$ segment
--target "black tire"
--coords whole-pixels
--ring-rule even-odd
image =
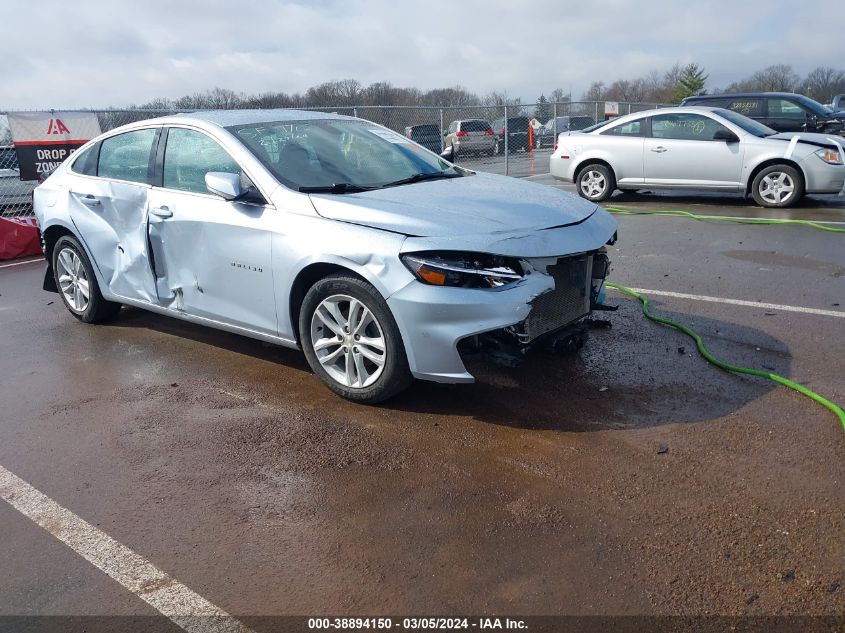
[[[315,283],[306,294],[299,315],[300,342],[308,362],[315,374],[335,393],[346,399],[367,404],[375,404],[391,398],[407,388],[413,382],[400,332],[386,301],[374,287],[362,279],[349,275],[338,274],[327,277]],[[372,384],[362,387],[349,387],[332,377],[317,357],[312,340],[312,321],[316,310],[324,300],[335,295],[345,295],[358,300],[371,312],[380,328],[384,341],[384,363],[380,374]],[[345,359],[352,360],[347,349]]]
[[[581,167],[575,180],[576,187],[579,195],[593,202],[600,202],[606,200],[611,197],[616,187],[615,177],[612,171],[604,165],[597,163],[591,163]],[[603,188],[590,195],[584,188],[582,181],[586,181],[589,178],[595,178],[594,174],[599,174],[603,180]]]
[[[88,323],[96,323],[105,321],[115,318],[122,307],[120,303],[111,302],[104,299],[102,295],[90,261],[84,249],[75,237],[67,235],[59,238],[53,248],[51,262],[54,278],[60,297],[70,313],[79,320]],[[78,257],[88,283],[89,296],[87,306],[81,311],[71,305],[68,298],[62,290],[59,260],[60,254],[67,250],[71,250]]]
[[[784,164],[775,164],[761,170],[752,181],[751,192],[756,203],[761,206],[771,208],[786,208],[794,205],[803,197],[805,185],[802,174],[792,166]],[[782,194],[778,188],[773,192],[769,191],[773,179],[782,179],[783,185],[791,182],[791,193],[781,200],[775,201]]]

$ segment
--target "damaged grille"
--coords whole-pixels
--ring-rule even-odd
[[[586,315],[590,312],[591,303],[590,292],[592,261],[593,255],[559,258],[555,264],[547,266],[546,270],[552,277],[555,283],[555,289],[539,296],[532,302],[532,310],[523,325],[524,337],[530,342],[543,335],[561,328]]]

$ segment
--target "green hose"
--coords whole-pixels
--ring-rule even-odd
[[[766,378],[790,388],[806,396],[825,407],[835,414],[845,430],[845,411],[839,406],[804,386],[777,374],[750,368],[733,365],[720,360],[715,357],[708,351],[699,335],[688,327],[663,317],[652,314],[649,308],[649,300],[643,295],[631,289],[616,283],[608,281],[606,285],[640,301],[644,315],[649,319],[680,331],[693,339],[700,354],[710,363],[726,371]]]
[[[795,219],[777,219],[747,218],[713,215],[701,215],[682,210],[631,210],[619,207],[604,207],[606,211],[614,214],[629,215],[648,215],[681,216],[690,218],[699,221],[704,221],[743,224],[772,225],[796,225],[807,226],[824,231],[836,233],[845,233],[845,228],[832,227],[815,221]]]

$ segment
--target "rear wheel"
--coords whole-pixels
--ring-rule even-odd
[[[801,174],[794,168],[788,165],[772,165],[762,170],[757,174],[752,183],[752,194],[756,203],[761,206],[773,208],[782,208],[794,205],[804,195],[804,183]]]
[[[579,195],[589,200],[597,202],[606,200],[611,196],[615,189],[616,185],[615,178],[611,170],[603,164],[588,164],[579,171],[576,182]]]
[[[305,296],[299,318],[299,328],[302,347],[311,368],[332,391],[345,398],[363,403],[374,404],[392,397],[407,388],[412,381],[402,340],[396,323],[384,299],[373,286],[358,277],[336,275],[318,281]]]
[[[76,238],[71,236],[62,236],[55,244],[52,255],[52,267],[57,289],[67,309],[78,319],[87,323],[95,323],[115,317],[120,310],[122,304],[106,301],[102,296],[90,262],[83,248]]]

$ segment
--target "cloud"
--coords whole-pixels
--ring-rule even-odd
[[[93,107],[130,105],[158,97],[175,97],[218,86],[248,93],[270,91],[299,92],[328,79],[355,78],[365,84],[383,80],[424,89],[460,84],[480,93],[496,90],[530,100],[557,87],[572,88],[576,96],[593,81],[632,78],[669,67],[677,61],[698,61],[710,74],[711,86],[725,85],[771,63],[790,63],[802,74],[819,65],[843,66],[838,46],[840,25],[845,23],[845,3],[803,2],[802,16],[826,15],[825,20],[796,17],[794,3],[781,0],[715,1],[683,4],[673,0],[606,0],[600,4],[540,0],[532,3],[494,0],[399,2],[392,0],[326,0],[299,3],[270,0],[259,2],[145,0],[137,3],[97,0],[71,4],[50,0],[4,9],[4,63],[0,66],[1,108]]]

